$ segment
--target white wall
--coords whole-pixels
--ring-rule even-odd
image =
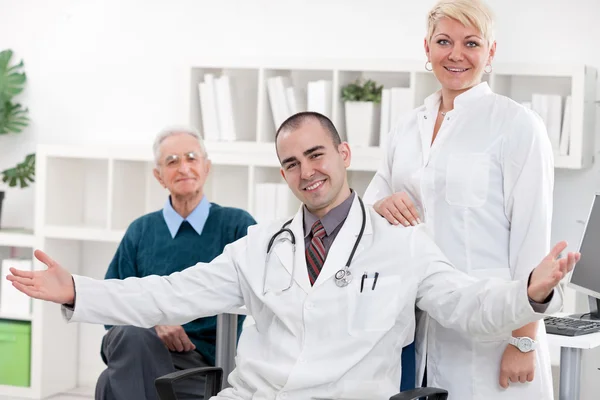
[[[38,143],[147,143],[161,126],[174,123],[187,123],[187,75],[189,66],[212,56],[226,55],[352,58],[359,57],[416,59],[425,61],[422,48],[425,15],[434,0],[303,0],[52,0],[0,0],[0,48],[13,48],[18,58],[24,58],[29,79],[27,89],[20,100],[31,109],[32,124],[22,136],[0,137],[0,170],[11,166]],[[489,0],[497,16],[498,62],[585,63],[600,67],[600,52],[596,51],[600,28],[594,17],[600,14],[600,3],[596,0]],[[573,242],[577,242],[582,226],[575,221],[585,219],[585,205],[598,185],[596,168],[585,172],[557,172],[555,233]],[[3,220],[5,226],[32,226],[33,189],[8,191]]]

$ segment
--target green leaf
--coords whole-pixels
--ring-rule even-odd
[[[24,66],[22,61],[12,67],[8,67],[13,54],[12,50],[5,50],[0,53],[0,103],[6,102],[23,91],[26,80],[26,74],[18,71]]]
[[[6,102],[2,105],[0,105],[0,134],[19,133],[29,124],[28,109],[24,109],[20,104],[13,104],[9,102]]]
[[[13,187],[18,185],[22,188],[28,187],[29,183],[35,182],[35,154],[30,154],[26,156],[24,161],[16,165],[16,167],[7,169],[1,172],[3,182],[8,184],[9,187]]]
[[[348,84],[342,88],[342,101],[366,101],[380,103],[383,85],[378,86],[373,80],[368,80],[364,82],[359,78],[353,83]]]

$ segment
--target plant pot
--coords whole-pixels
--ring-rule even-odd
[[[5,193],[2,191],[0,191],[0,230],[2,226],[1,224],[2,216],[2,205]]]
[[[380,105],[373,102],[349,101],[345,103],[346,134],[348,143],[353,147],[366,147],[376,145],[376,141],[379,134],[379,115]]]

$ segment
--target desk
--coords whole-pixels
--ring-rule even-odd
[[[580,400],[580,384],[582,357],[582,350],[589,350],[600,346],[600,332],[590,334],[572,337],[559,335],[547,334],[548,345],[560,347],[560,370],[559,393],[559,400]]]
[[[217,315],[216,344],[216,349],[215,353],[216,359],[216,366],[223,368],[223,388],[228,387],[227,379],[228,375],[232,372],[235,367],[235,361],[237,337],[237,323],[238,315],[248,315],[248,310],[245,307],[233,310],[228,313]]]

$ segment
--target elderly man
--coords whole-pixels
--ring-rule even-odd
[[[184,269],[199,262],[208,263],[221,253],[226,245],[246,235],[248,226],[255,224],[254,219],[245,211],[210,203],[204,194],[203,188],[211,167],[201,136],[190,128],[172,128],[159,133],[155,140],[153,148],[156,166],[153,173],[160,184],[169,191],[170,195],[162,210],[146,214],[131,223],[106,273],[105,279],[121,279],[154,275],[167,275]],[[177,370],[202,366],[214,366],[215,360],[216,316],[196,319],[183,325],[157,325],[149,329],[127,326],[110,327],[103,340],[101,354],[107,366],[98,381],[96,388],[96,399],[157,399],[154,382],[157,377]],[[193,382],[180,390],[196,399],[203,397],[203,382]],[[238,335],[241,331],[243,317],[239,317]]]

